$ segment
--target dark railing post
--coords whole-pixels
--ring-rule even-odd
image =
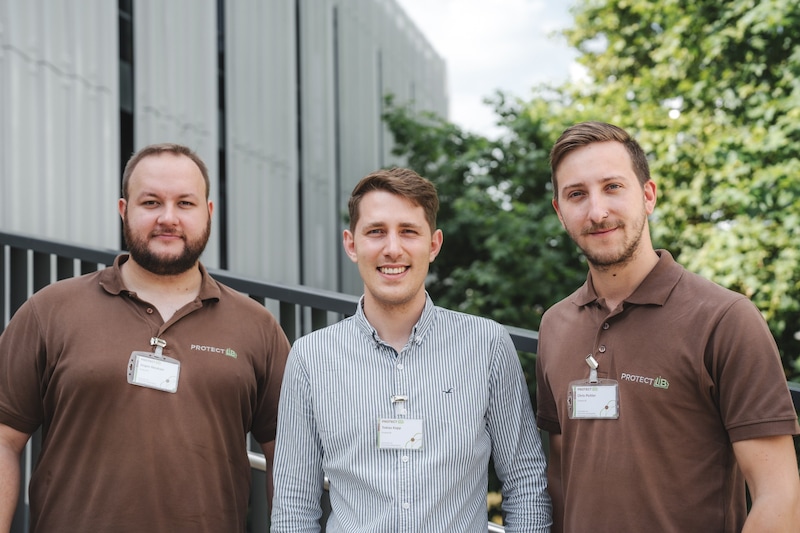
[[[9,320],[27,299],[28,295],[27,282],[28,278],[27,263],[28,250],[23,248],[10,247],[10,272],[9,295]]]
[[[51,255],[37,251],[33,253],[33,293],[51,283]]]

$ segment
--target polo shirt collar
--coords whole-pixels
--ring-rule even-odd
[[[670,252],[662,249],[655,250],[660,259],[655,266],[630,296],[626,298],[624,302],[640,305],[663,305],[683,274],[683,269],[674,259]],[[598,297],[594,289],[590,272],[584,285],[576,291],[572,300],[575,305],[582,307],[597,301]]]
[[[116,257],[112,266],[103,270],[99,274],[99,282],[105,291],[113,295],[117,295],[127,290],[123,284],[120,267],[124,263],[129,259],[130,254],[121,254]],[[200,300],[204,301],[209,300],[219,300],[221,293],[219,285],[208,273],[205,267],[199,262],[199,267],[202,277],[199,295]]]

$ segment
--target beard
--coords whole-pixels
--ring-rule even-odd
[[[174,256],[164,256],[153,253],[149,248],[149,236],[145,237],[134,235],[130,229],[126,212],[123,221],[123,232],[130,256],[140,266],[153,274],[167,276],[177,275],[186,272],[195,266],[206,246],[210,235],[211,221],[209,217],[205,230],[200,236],[192,240],[187,239],[186,235],[182,236],[184,243],[183,251],[179,254]]]
[[[647,218],[645,214],[640,220],[634,222],[635,225],[631,228],[632,234],[623,242],[622,249],[610,250],[592,250],[588,247],[578,245],[590,265],[600,271],[607,271],[615,267],[620,267],[632,261],[638,252]],[[583,231],[582,235],[608,228],[604,226],[597,225]],[[624,230],[629,226],[624,223],[619,223],[615,226],[619,229]],[[578,243],[577,235],[570,235],[574,242]]]

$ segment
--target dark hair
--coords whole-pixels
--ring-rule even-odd
[[[348,204],[350,223],[350,230],[354,231],[360,216],[359,210],[360,202],[367,193],[378,190],[385,191],[402,197],[423,208],[428,224],[433,232],[436,228],[436,218],[439,206],[438,196],[435,186],[428,180],[422,177],[414,171],[406,168],[396,168],[378,170],[362,178],[352,191]]]
[[[576,124],[566,129],[555,143],[550,153],[551,180],[553,188],[554,198],[558,199],[557,169],[562,160],[571,152],[581,147],[595,143],[613,141],[623,144],[630,156],[634,172],[642,186],[651,179],[647,157],[640,145],[623,129],[608,123],[593,121],[589,121]]]
[[[129,183],[131,176],[139,162],[147,157],[164,153],[171,153],[177,155],[183,155],[189,158],[197,165],[201,172],[206,186],[206,201],[209,198],[210,184],[207,167],[201,158],[191,149],[185,146],[173,143],[160,143],[146,146],[133,154],[126,164],[123,174],[122,185],[122,197],[128,201]]]

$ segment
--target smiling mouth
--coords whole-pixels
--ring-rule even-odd
[[[410,267],[404,266],[400,267],[379,267],[379,271],[384,274],[390,274],[388,275],[396,274],[400,274],[406,271]]]

